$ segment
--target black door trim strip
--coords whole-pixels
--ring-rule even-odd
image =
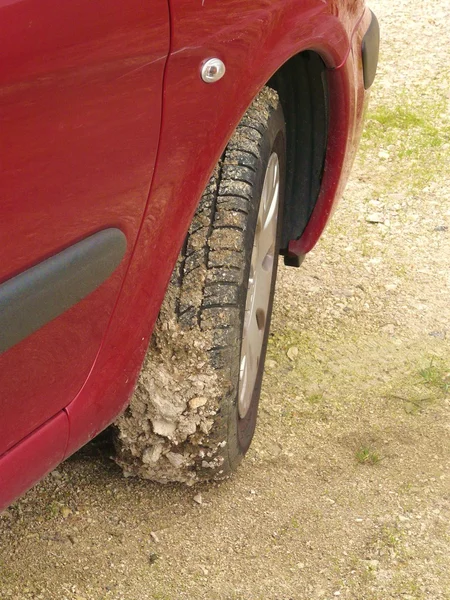
[[[92,235],[12,278],[0,285],[0,353],[4,352],[21,341],[70,308],[99,287],[116,269],[125,255],[127,244],[125,235],[118,228],[109,228]]]

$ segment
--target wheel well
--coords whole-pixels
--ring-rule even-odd
[[[271,78],[268,85],[277,91],[284,111],[287,135],[287,169],[283,225],[280,251],[285,257],[286,264],[296,264],[295,258],[287,256],[289,240],[297,239],[301,236],[310,218],[319,194],[324,168],[328,129],[328,95],[325,64],[317,53],[310,51],[305,51],[293,57],[282,66]]]

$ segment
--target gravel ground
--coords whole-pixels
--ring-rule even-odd
[[[373,94],[364,141],[348,189],[330,228],[301,270],[281,270],[259,425],[254,444],[237,476],[223,484],[192,487],[156,485],[124,478],[108,457],[109,445],[100,438],[66,462],[0,517],[0,599],[87,600],[204,600],[308,600],[341,598],[359,600],[441,600],[450,598],[449,479],[450,289],[450,184],[447,169],[450,159],[449,71],[448,62],[450,8],[446,0],[371,0],[383,28],[382,64]]]

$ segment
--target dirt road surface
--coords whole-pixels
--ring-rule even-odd
[[[87,600],[313,600],[318,599],[389,600],[442,600],[450,598],[449,481],[450,293],[450,94],[448,61],[450,9],[447,0],[371,0],[383,30],[382,61],[371,104],[365,136],[350,183],[332,224],[301,270],[281,270],[259,424],[254,444],[237,476],[222,484],[196,487],[162,486],[124,478],[108,457],[109,447],[98,440],[65,463],[0,517],[0,599]]]

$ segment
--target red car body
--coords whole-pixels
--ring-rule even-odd
[[[316,52],[325,63],[328,94],[328,129],[325,162],[318,199],[301,237],[289,241],[289,256],[301,256],[311,250],[320,237],[346,181],[360,135],[366,96],[363,44],[373,18],[362,0],[128,0],[84,0],[66,4],[55,0],[0,0],[0,29],[4,54],[0,68],[1,212],[0,323],[6,323],[0,337],[0,510],[112,422],[129,402],[172,269],[203,190],[235,127],[257,93],[287,61],[306,50]],[[40,268],[84,240],[106,230],[123,249],[102,283],[75,301],[67,301],[58,314],[51,312],[52,291],[41,290],[37,306],[25,287],[18,305],[16,288]],[[216,84],[205,84],[200,77],[201,64],[210,57],[219,57],[226,65],[226,75]],[[60,286],[60,296],[70,289],[73,255],[60,271],[67,278]],[[27,310],[32,324],[19,330],[13,318],[25,323]]]

